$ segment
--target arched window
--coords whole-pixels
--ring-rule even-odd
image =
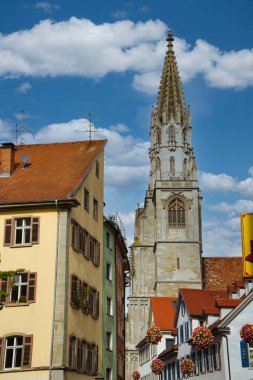
[[[156,133],[156,143],[159,144],[161,143],[161,134],[160,130],[157,130]]]
[[[185,158],[183,162],[183,170],[184,174],[187,174],[187,159]]]
[[[168,210],[168,222],[169,228],[175,228],[173,229],[180,228],[185,228],[185,209],[184,204],[180,199],[176,198],[169,203]]]
[[[183,145],[185,146],[186,145],[188,141],[187,140],[187,130],[184,130],[183,133]]]
[[[169,143],[175,143],[175,128],[172,126],[170,126],[169,129]]]
[[[172,155],[170,158],[170,175],[175,176],[175,159]]]

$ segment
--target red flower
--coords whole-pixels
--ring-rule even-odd
[[[194,372],[195,368],[195,366],[192,360],[190,359],[185,359],[180,363],[180,367],[183,373],[189,375],[190,375]]]
[[[152,370],[152,372],[156,374],[157,375],[161,374],[163,372],[165,365],[165,364],[162,360],[158,359],[153,359],[155,360],[152,360],[151,366],[150,366]]]
[[[148,328],[146,332],[146,341],[151,344],[157,344],[161,341],[162,337],[163,336],[159,327],[152,326]]]
[[[206,349],[213,343],[214,337],[211,332],[209,328],[205,326],[200,326],[196,328],[195,328],[192,335],[192,345],[200,349]]]
[[[253,343],[253,324],[244,324],[241,329],[240,331],[240,335],[243,340],[249,343]]]
[[[132,376],[134,380],[138,380],[140,377],[140,373],[138,371],[134,371],[132,375]]]

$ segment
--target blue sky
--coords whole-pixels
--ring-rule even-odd
[[[151,105],[155,103],[166,45],[167,30],[172,29],[175,39],[174,44],[183,85],[186,103],[191,105],[194,149],[197,159],[200,185],[203,192],[203,235],[205,255],[241,255],[239,213],[253,211],[253,172],[252,151],[253,129],[252,97],[253,93],[253,36],[252,29],[253,1],[224,0],[220,2],[206,0],[148,1],[64,0],[52,2],[42,1],[0,0],[0,142],[14,140],[13,130],[18,122],[20,112],[24,110],[26,131],[23,135],[24,143],[37,143],[86,139],[88,134],[75,131],[87,130],[88,111],[92,113],[92,120],[97,130],[95,137],[108,139],[106,151],[105,190],[106,214],[119,212],[126,228],[129,243],[131,244],[134,212],[137,203],[143,203],[149,168],[147,151],[149,144],[149,121]]]

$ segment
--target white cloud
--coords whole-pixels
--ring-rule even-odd
[[[216,174],[203,172],[199,172],[198,178],[199,176],[200,187],[205,191],[213,193],[230,192],[238,193],[244,198],[253,199],[253,177],[249,177],[245,179],[240,181],[236,178],[231,176],[224,173],[220,174]],[[252,176],[253,169],[249,167],[249,172]]]
[[[37,2],[34,6],[34,7],[42,10],[48,13],[53,12],[55,10],[59,10],[60,8],[60,6],[56,4],[54,4],[47,2]]]
[[[8,121],[1,119],[0,120],[0,141],[4,142],[7,138],[8,139],[12,140],[13,132],[14,128],[12,124]]]
[[[123,124],[116,124],[103,129],[96,129],[94,125],[92,129],[97,131],[91,137],[97,139],[107,139],[108,141],[105,151],[106,152],[105,161],[105,183],[107,187],[113,188],[118,190],[123,189],[132,188],[133,184],[136,189],[142,187],[147,183],[149,167],[148,158],[148,154],[149,142],[134,138],[129,134],[124,134],[128,131],[128,127]],[[89,119],[75,119],[65,123],[51,124],[41,129],[34,135],[24,132],[23,137],[26,144],[53,142],[67,141],[88,140]]]
[[[240,220],[239,216],[235,217],[230,217],[226,220],[216,218],[203,223],[203,251],[205,256],[241,256],[241,247],[240,224]]]
[[[94,24],[91,20],[72,17],[66,21],[57,22],[50,20],[44,20],[30,29],[18,31],[7,35],[0,34],[0,76],[16,78],[20,76],[79,76],[89,78],[99,78],[113,72],[121,72],[132,71],[134,76],[133,83],[134,88],[149,94],[155,94],[158,88],[162,64],[166,48],[165,35],[168,27],[160,20],[149,20],[145,22],[134,22],[127,20],[123,20],[112,23]],[[253,49],[247,49],[225,52],[203,40],[198,39],[192,48],[184,39],[175,38],[175,48],[181,76],[183,81],[190,81],[200,73],[210,86],[221,88],[242,88],[253,85]],[[46,2],[39,2],[36,6],[45,10],[57,6]]]
[[[209,207],[213,210],[221,212],[230,213],[231,215],[235,215],[235,213],[252,212],[253,212],[253,201],[251,200],[249,200],[241,199],[233,203],[221,202],[215,205]]]
[[[30,90],[32,86],[31,85],[30,83],[26,82],[23,83],[18,87],[16,91],[19,93],[25,93],[29,90]]]
[[[219,192],[234,191],[235,187],[236,187],[237,181],[236,179],[228,175],[223,173],[221,174],[216,174],[201,172],[199,172],[199,177],[200,187],[204,190],[206,190],[212,192]]]
[[[113,13],[112,14],[113,17],[119,19],[123,19],[127,17],[127,12],[124,10],[118,10]]]

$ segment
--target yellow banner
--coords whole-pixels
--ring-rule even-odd
[[[253,277],[253,213],[244,213],[242,214],[241,215],[241,224],[242,242],[242,246],[243,266],[243,277]]]

